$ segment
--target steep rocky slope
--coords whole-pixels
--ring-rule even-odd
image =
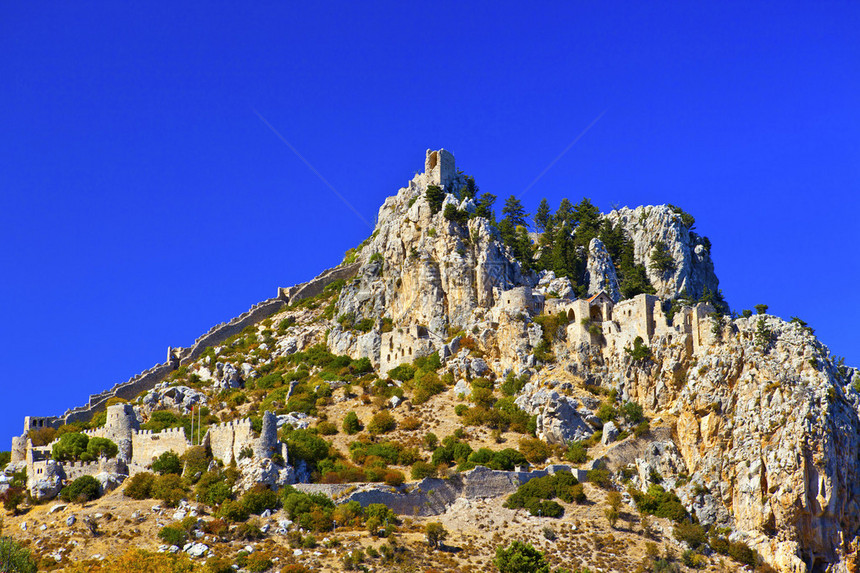
[[[174,428],[186,423],[196,406],[208,409],[195,445],[171,432],[182,454],[203,443],[211,472],[219,473],[215,452],[230,452],[238,472],[232,479],[236,498],[259,482],[277,490],[289,482],[326,481],[298,487],[333,495],[339,502],[382,503],[418,519],[454,511],[462,522],[463,506],[482,497],[502,515],[501,499],[538,475],[505,467],[478,480],[455,472],[490,463],[499,448],[517,449],[537,467],[561,461],[580,479],[588,479],[587,498],[600,500],[599,516],[611,491],[623,492],[632,546],[653,538],[671,552],[685,552],[684,564],[717,567],[722,546],[754,548],[764,564],[782,571],[854,571],[860,525],[860,398],[857,372],[836,363],[806,325],[763,314],[743,317],[715,314],[713,295],[719,292],[708,240],[694,233],[692,218],[673,206],[622,208],[600,217],[596,224],[620,231],[653,289],[622,300],[618,247],[595,236],[573,251],[584,274],[557,275],[523,254],[482,209],[447,151],[428,151],[425,170],[382,204],[374,233],[347,257],[357,264],[354,277],[314,292],[190,360],[159,385],[130,402],[131,423],[151,427],[163,412],[175,412]],[[646,494],[656,491],[678,495],[677,522],[689,519],[708,533],[703,543],[674,540],[670,521],[659,521],[663,536],[648,531]],[[35,433],[15,439],[18,460],[6,473],[32,466]],[[326,440],[312,456],[290,428],[314,428]],[[206,537],[213,556],[231,556],[238,548]],[[350,412],[364,423],[366,432],[353,436],[343,424]],[[552,563],[572,567],[594,565],[603,554],[595,548],[597,561],[566,562],[558,550]],[[391,415],[390,428],[369,430],[380,411]],[[487,555],[471,564],[452,562],[450,570],[489,565]],[[57,472],[43,498],[56,494],[64,478]],[[578,504],[565,500],[566,515],[585,515]],[[127,464],[129,473],[145,471],[145,461]],[[93,422],[90,435],[111,435],[98,427],[105,420]],[[276,454],[278,438],[294,450]],[[202,501],[196,511],[222,514]],[[397,474],[415,477],[409,484],[397,485]],[[108,477],[117,483],[125,477],[116,467]],[[608,568],[630,568],[630,560],[611,563]],[[559,523],[535,513],[540,523]]]

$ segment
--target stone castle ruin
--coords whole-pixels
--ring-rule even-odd
[[[309,282],[278,290],[278,296],[255,305],[248,311],[226,323],[216,325],[189,347],[168,347],[167,360],[110,389],[90,397],[86,405],[68,410],[61,416],[25,416],[23,434],[12,438],[11,459],[12,464],[26,463],[28,487],[35,498],[40,499],[55,496],[62,483],[84,475],[105,476],[109,474],[130,475],[146,469],[154,458],[170,450],[180,455],[193,446],[182,429],[173,428],[158,432],[141,430],[133,409],[129,404],[106,405],[111,398],[131,400],[153,388],[177,368],[193,363],[208,347],[217,345],[251,325],[255,324],[286,306],[321,293],[333,281],[354,276],[359,264],[338,266],[325,271]],[[29,431],[87,421],[107,407],[107,420],[104,427],[85,431],[88,436],[107,438],[117,444],[119,451],[116,459],[87,462],[55,462],[50,455],[55,441],[45,446],[34,446],[29,438]],[[248,419],[227,422],[210,427],[201,444],[211,449],[213,456],[228,464],[245,457],[269,459],[278,452],[287,461],[286,446],[278,441],[276,418],[267,412],[260,437],[256,437]]]
[[[96,437],[107,438],[117,444],[119,450],[115,459],[102,459],[90,462],[57,462],[51,458],[52,449],[58,439],[45,446],[34,446],[29,438],[13,438],[12,463],[26,462],[29,489],[34,497],[38,499],[54,496],[59,490],[62,480],[71,481],[84,475],[104,477],[109,474],[128,476],[147,470],[153,460],[166,452],[173,452],[180,456],[195,445],[187,438],[183,428],[171,428],[158,432],[141,430],[133,407],[127,403],[107,406],[107,420],[104,427],[82,431],[91,438]],[[227,464],[246,458],[269,460],[276,454],[281,454],[285,464],[288,458],[287,446],[277,438],[277,417],[267,411],[263,417],[262,431],[256,436],[249,418],[210,426],[199,444],[211,450],[213,457]],[[24,436],[37,424],[45,420],[28,418]]]

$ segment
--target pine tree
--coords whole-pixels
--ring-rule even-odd
[[[524,209],[520,201],[512,194],[506,201],[502,211],[505,220],[507,221],[515,228],[520,226],[527,227],[526,218],[527,214]]]
[[[439,186],[433,185],[428,185],[425,194],[426,199],[431,209],[431,213],[435,214],[440,211],[445,198],[445,193]]]
[[[574,207],[572,215],[572,220],[576,228],[576,244],[580,246],[587,247],[591,239],[596,237],[599,231],[600,223],[600,213],[598,208],[592,204],[588,198],[583,198],[581,202]]]
[[[571,223],[572,219],[572,212],[573,210],[572,205],[567,198],[563,198],[560,203],[559,207],[555,215],[555,223],[558,225],[564,223]]]
[[[545,232],[551,217],[549,204],[546,198],[543,198],[540,203],[537,209],[534,220],[535,222],[535,229],[541,233]]]
[[[498,197],[490,193],[483,193],[479,198],[476,209],[476,216],[483,217],[489,220],[491,224],[495,224],[495,214],[493,209],[493,205]]]
[[[459,195],[460,199],[473,199],[476,197],[479,190],[477,186],[473,177],[468,175],[464,175],[465,185],[461,187],[459,191]]]
[[[534,255],[532,242],[525,227],[519,226],[516,235],[514,249],[518,260],[521,262],[524,271],[529,272],[533,267],[533,259]]]
[[[570,270],[571,259],[575,256],[573,241],[569,231],[569,227],[565,224],[561,224],[556,230],[551,253],[552,269],[558,277],[572,277]]]
[[[540,237],[538,246],[540,254],[537,264],[539,270],[552,270],[553,266],[552,261],[552,254],[555,237],[555,225],[553,217],[549,217],[544,231]]]

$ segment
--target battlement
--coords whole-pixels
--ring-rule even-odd
[[[250,428],[252,424],[250,418],[242,418],[244,419],[233,420],[225,422],[221,422],[217,424],[213,424],[209,426],[209,430],[216,429],[223,429],[241,427],[246,426]]]
[[[185,432],[184,428],[179,428],[168,428],[160,431],[146,430],[141,430],[134,432],[134,436],[146,436],[158,438],[159,437],[169,437],[181,434],[184,438]]]
[[[64,469],[82,469],[95,468],[97,469],[99,465],[99,461],[78,461],[64,462],[61,464]]]

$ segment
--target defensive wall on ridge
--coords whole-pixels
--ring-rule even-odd
[[[46,427],[58,427],[64,424],[87,421],[97,412],[101,410],[109,399],[116,398],[131,400],[140,394],[153,388],[179,366],[188,364],[200,357],[207,347],[217,345],[250,325],[255,324],[285,307],[298,301],[321,293],[324,288],[336,280],[349,278],[355,275],[361,263],[354,263],[336,267],[325,271],[310,281],[287,288],[278,288],[278,296],[254,305],[247,311],[227,322],[218,324],[196,340],[192,346],[184,348],[168,348],[168,358],[166,362],[158,364],[126,381],[98,394],[91,395],[86,405],[67,410],[62,416],[37,417],[25,416],[24,435],[31,430]]]

